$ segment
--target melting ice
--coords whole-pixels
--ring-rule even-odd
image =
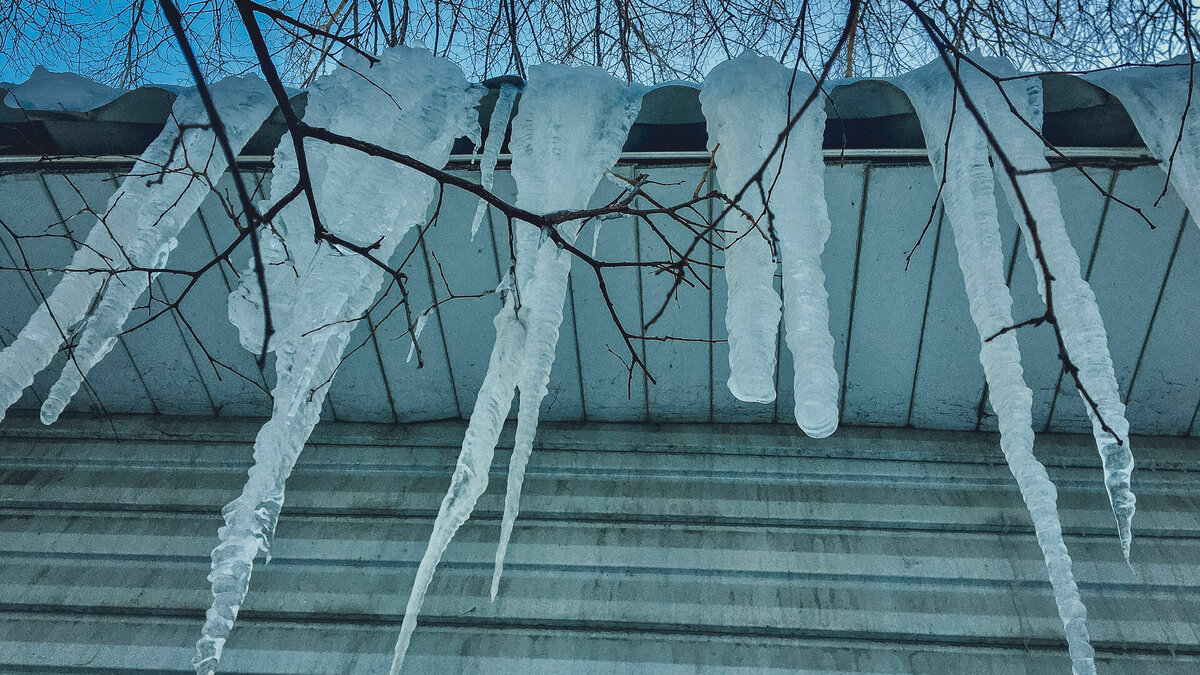
[[[497,334],[488,370],[473,411],[449,490],[442,503],[427,548],[418,569],[395,649],[392,673],[399,673],[428,587],[442,554],[457,530],[465,523],[486,487],[497,440],[517,387],[520,393],[516,439],[509,472],[504,516],[492,587],[493,598],[498,588],[506,547],[519,506],[520,491],[537,424],[540,405],[546,393],[562,318],[571,256],[531,224],[515,222],[516,281],[494,323]],[[512,171],[517,188],[517,206],[538,213],[585,207],[605,172],[615,164],[640,106],[643,89],[628,87],[599,69],[543,65],[532,68],[511,133]],[[568,222],[558,230],[570,242],[577,229]]]
[[[1073,574],[1056,505],[1057,492],[1046,471],[1033,454],[1032,393],[1024,381],[1017,338],[1011,331],[988,341],[997,332],[1013,324],[1011,296],[1006,282],[989,148],[984,133],[956,93],[955,84],[941,60],[895,80],[911,100],[922,125],[935,180],[947,177],[943,190],[943,205],[952,227],[972,316],[981,340],[980,360],[984,369],[992,405],[998,416],[1002,451],[1029,510],[1048,570],[1076,675],[1096,673],[1086,622],[1086,613]],[[996,90],[996,83],[967,65],[959,71],[966,93],[975,101],[989,100],[988,89]],[[1010,112],[1006,109],[988,107],[989,123]]]
[[[222,510],[226,525],[219,530],[220,543],[212,552],[211,584],[214,596],[193,663],[200,674],[213,672],[248,587],[254,560],[260,551],[267,554],[284,498],[285,482],[314,426],[354,325],[353,319],[363,315],[390,276],[366,259],[313,240],[314,225],[303,198],[285,207],[262,242],[272,317],[277,331],[268,345],[277,357],[272,418],[261,428],[254,445],[254,462],[241,495]],[[387,51],[373,68],[357,61],[322,79],[310,89],[305,122],[402,152],[436,168],[446,165],[454,138],[478,135],[475,109],[483,89],[468,84],[458,67],[425,51],[400,47]],[[328,230],[345,239],[367,245],[379,241],[375,255],[386,262],[407,231],[422,222],[435,193],[435,180],[390,161],[322,143],[309,143],[307,154],[318,206]],[[243,345],[256,352],[263,344],[261,294],[250,272],[230,298],[230,318],[239,328]],[[292,143],[284,141],[276,153],[269,194],[279,197],[295,185],[299,175]]]
[[[726,250],[727,303],[726,324],[729,335],[730,390],[739,400],[768,402],[774,399],[774,372],[780,299],[772,284],[776,266],[765,234],[776,237],[783,268],[783,307],[786,343],[794,362],[795,417],[799,426],[810,436],[821,438],[831,435],[838,425],[839,380],[834,365],[834,341],[829,329],[829,311],[820,257],[831,229],[824,192],[824,164],[821,150],[826,120],[824,95],[813,98],[788,136],[787,145],[767,160],[792,116],[797,115],[817,85],[812,75],[785,68],[773,59],[747,54],[716,66],[709,75],[700,96],[709,130],[709,148],[718,150],[716,174],[724,192],[733,196],[767,164],[762,180],[774,218],[767,218],[761,192],[753,186],[746,190],[739,206],[759,220],[757,229],[734,211],[725,219],[725,226],[737,230]]]
[[[43,423],[53,423],[78,389],[89,370],[111,350],[135,303],[148,286],[147,273],[127,270],[163,267],[176,243],[176,234],[186,225],[227,167],[225,155],[217,150],[215,134],[207,127],[208,117],[196,90],[187,90],[175,100],[171,119],[124,179],[58,283],[11,345],[0,352],[0,419],[66,342],[78,341],[42,408]],[[211,86],[212,96],[226,123],[230,145],[239,151],[275,107],[264,82],[255,77],[228,78]]]

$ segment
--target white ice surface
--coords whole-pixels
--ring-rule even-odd
[[[493,598],[502,572],[506,547],[518,509],[525,467],[531,452],[540,404],[545,396],[561,323],[571,256],[531,224],[518,222],[514,224],[516,240],[515,283],[494,323],[497,335],[489,367],[474,408],[457,465],[415,578],[396,647],[391,673],[399,674],[429,584],[441,557],[456,531],[465,523],[486,487],[496,443],[517,386],[521,394],[515,445],[509,469],[505,510],[493,581]],[[643,89],[627,87],[600,69],[542,65],[531,68],[511,137],[512,171],[517,187],[517,206],[538,213],[585,207],[603,175],[614,165],[640,106]],[[571,242],[577,228],[568,222],[558,229]]]
[[[494,183],[494,171],[504,142],[516,96],[520,90],[517,86],[507,83],[502,85],[489,122],[481,166],[481,186],[490,191]],[[469,234],[473,240],[481,224],[487,208],[486,202],[480,200],[473,218]]]
[[[907,94],[920,118],[936,181],[946,178],[941,200],[953,230],[971,314],[981,339],[980,358],[989,388],[990,401],[998,417],[1002,451],[1027,505],[1044,558],[1068,644],[1075,675],[1095,674],[1094,651],[1090,645],[1085,609],[1074,579],[1056,504],[1057,492],[1046,471],[1033,454],[1032,393],[1024,380],[1018,343],[1014,332],[987,339],[1013,323],[1012,300],[1006,281],[989,149],[984,133],[960,100],[955,102],[955,84],[941,60],[894,80]],[[992,81],[968,66],[960,72],[969,97],[984,100]],[[990,110],[989,122],[1005,112]]]
[[[785,340],[794,362],[795,417],[799,426],[810,436],[822,438],[831,435],[838,426],[839,382],[834,363],[834,341],[829,329],[829,309],[820,257],[831,228],[825,196],[822,145],[826,120],[824,95],[815,97],[788,135],[787,146],[773,157],[764,175],[783,272],[782,292]],[[799,113],[817,84],[811,75],[786,68],[773,59],[746,53],[711,70],[700,98],[709,124],[709,148],[718,147],[717,176],[724,191],[733,195],[762,167],[790,119]],[[771,282],[776,267],[762,238],[753,231],[729,247],[725,271],[729,295],[726,318],[730,353],[730,389],[739,399],[768,401],[774,398],[773,381],[776,335],[779,319],[779,298]],[[739,203],[767,230],[768,226],[760,193],[752,186]],[[724,222],[744,232],[745,219],[732,214]]]
[[[193,663],[200,674],[213,672],[247,589],[257,552],[267,553],[284,498],[285,483],[318,417],[357,316],[363,315],[390,276],[362,256],[314,241],[312,220],[303,198],[285,208],[262,239],[271,311],[276,331],[268,343],[277,358],[272,417],[256,437],[253,466],[241,495],[222,510],[226,525],[219,530],[220,543],[213,551],[210,578],[214,596]],[[458,67],[423,50],[398,47],[386,52],[370,70],[359,60],[319,80],[310,90],[305,122],[400,151],[438,169],[447,163],[454,138],[479,134],[475,108],[483,90],[468,84]],[[307,143],[310,173],[324,224],[335,235],[365,245],[380,241],[373,254],[386,261],[409,229],[423,221],[435,193],[435,179],[390,161],[322,143]],[[264,341],[261,294],[251,269],[230,299],[230,319],[238,326],[243,344],[256,352]],[[277,198],[293,188],[299,176],[294,148],[286,136],[276,153],[269,194]]]
[[[1041,119],[1041,80],[1035,77],[1007,80],[1004,87],[1006,98],[988,77],[989,86],[976,86],[974,100],[981,107],[1005,155],[1018,173],[1019,194],[997,157],[992,166],[1023,236],[1027,251],[1037,274],[1038,287],[1045,301],[1046,290],[1034,240],[1022,199],[1036,227],[1038,243],[1053,278],[1052,299],[1057,324],[1070,359],[1078,369],[1079,380],[1097,406],[1099,417],[1080,392],[1082,402],[1090,418],[1123,553],[1129,559],[1136,499],[1130,484],[1134,466],[1128,422],[1108,346],[1107,333],[1092,289],[1083,277],[1077,252],[1069,239],[1057,191],[1046,159],[1044,143],[1025,121]],[[1018,72],[1005,60],[980,58],[976,62],[996,76],[1015,76]]]
[[[741,198],[739,206],[756,220],[751,221],[738,211],[731,211],[719,226],[727,230],[724,267],[728,298],[725,320],[728,336],[730,373],[728,384],[730,392],[741,401],[767,403],[774,401],[777,333],[781,317],[781,299],[773,284],[777,261],[773,258],[770,227],[764,210],[762,192],[752,185]],[[709,74],[699,95],[708,130],[708,148],[716,151],[716,176],[722,190],[733,197],[761,166],[767,151],[755,152],[752,148],[772,147],[781,127],[773,133],[752,121],[757,115],[747,115],[743,92],[753,87],[760,67],[760,57],[746,51],[740,58],[718,64]],[[716,145],[720,140],[739,150],[732,151]]]
[[[1105,89],[1119,99],[1154,156],[1162,162],[1164,170],[1170,169],[1170,181],[1188,209],[1193,222],[1198,222],[1196,214],[1200,213],[1200,104],[1200,68],[1184,59],[1172,60],[1158,65],[1094,72],[1082,77]]]
[[[190,129],[184,135],[182,144],[171,153],[179,138],[179,124],[208,124],[208,117],[197,95],[193,91],[180,96],[173,107],[174,118],[150,145],[111,198],[51,294],[31,317],[14,342],[0,353],[0,419],[70,338],[82,337],[44,405],[41,419],[51,424],[78,389],[84,375],[112,348],[130,310],[147,285],[145,273],[133,272],[117,275],[112,272],[138,267],[162,267],[175,243],[175,235],[188,221],[227,167],[223,153],[214,151],[215,136],[208,129]],[[249,77],[229,78],[211,86],[218,107],[227,112],[231,145],[239,151],[274,106],[262,81]],[[207,174],[196,174],[192,169],[207,163]]]
[[[121,243],[122,257],[109,262],[114,268],[163,268],[177,243],[176,237],[224,173],[228,164],[211,129],[185,127],[192,124],[207,124],[207,115],[197,92],[191,88],[177,98],[166,128],[142,156],[120,191],[123,195],[104,220],[110,232],[126,233],[131,225],[136,229],[131,241]],[[149,286],[150,277],[141,271],[110,277],[100,292],[99,300],[76,335],[76,346],[42,406],[41,420],[52,425],[81,386],[89,371],[115,346],[118,337],[137,301]],[[227,137],[234,152],[240,151],[275,107],[275,101],[264,81],[249,75],[243,78],[228,78],[212,85],[210,90],[225,127]],[[114,224],[116,218],[134,219],[132,223]]]

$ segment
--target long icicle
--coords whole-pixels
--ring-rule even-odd
[[[111,349],[120,327],[112,328],[107,314],[127,303],[132,306],[146,285],[144,271],[121,274],[92,273],[84,270],[120,270],[127,267],[159,267],[173,246],[174,237],[193,215],[227,167],[223,153],[213,152],[215,139],[198,95],[191,89],[176,98],[170,119],[111,198],[55,288],[31,317],[14,342],[0,352],[0,419],[75,332],[79,322],[87,319],[99,293],[115,307],[102,301],[84,330],[85,341],[73,350],[60,379],[43,405],[42,421],[51,424],[70,400],[88,370]],[[259,127],[275,104],[261,81],[253,77],[228,78],[211,86],[218,106],[229,112],[227,132],[232,146],[239,150]],[[202,168],[208,179],[195,174]]]
[[[986,139],[976,121],[963,111],[961,99],[955,102],[956,87],[940,60],[897,80],[914,105],[923,128],[935,179],[947,178],[943,190],[943,206],[952,227],[971,314],[981,339],[980,361],[984,369],[992,406],[998,416],[1002,451],[1030,513],[1047,568],[1067,640],[1074,675],[1090,675],[1096,673],[1086,620],[1086,612],[1075,581],[1056,506],[1057,492],[1043,465],[1033,455],[1032,392],[1024,381],[1018,342],[1013,331],[988,340],[1013,322],[1011,311],[1012,299],[1006,283],[992,171],[989,165]],[[970,93],[980,90],[979,73],[962,71],[963,79],[971,84]]]
[[[724,273],[727,281],[727,300],[725,320],[728,337],[730,375],[726,383],[732,395],[740,401],[766,403],[774,401],[777,336],[781,315],[781,295],[774,289],[774,277],[777,266],[775,236],[765,215],[763,197],[769,183],[760,190],[755,186],[745,191],[739,207],[757,219],[753,223],[739,213],[732,213],[721,225],[731,231],[726,236]],[[741,188],[761,165],[766,152],[755,162],[752,153],[730,152],[717,146],[718,138],[734,141],[736,146],[748,148],[762,144],[761,129],[741,126],[747,115],[744,101],[734,95],[747,86],[739,78],[744,74],[751,78],[759,57],[747,51],[736,59],[719,64],[708,75],[699,96],[708,131],[708,150],[718,153],[715,174],[723,190],[732,193]]]
[[[783,303],[785,341],[794,361],[795,421],[809,436],[822,438],[834,433],[838,424],[839,383],[834,363],[834,341],[829,329],[828,299],[820,257],[831,230],[824,190],[824,165],[821,150],[826,119],[824,99],[817,97],[790,134],[782,159],[775,157],[764,174],[783,271]],[[749,53],[716,66],[706,80],[704,91],[705,113],[710,125],[710,145],[721,147],[717,173],[726,189],[735,190],[751,179],[763,164],[791,115],[796,114],[817,83],[811,75],[787,69],[774,60]],[[749,289],[730,278],[730,311],[738,314],[731,325],[752,326],[759,343],[774,352],[774,324],[778,322],[777,306],[768,306],[765,315],[741,318],[744,307],[735,307],[732,288],[745,293]],[[753,187],[743,199],[752,216],[762,214],[762,199]],[[763,305],[769,305],[767,296],[769,278],[762,280]],[[735,265],[726,272],[737,277],[741,269]],[[731,342],[731,364],[736,360]],[[733,246],[746,247],[741,241]]]
[[[419,566],[395,648],[391,673],[400,673],[428,586],[448,543],[466,520],[486,487],[495,446],[516,385],[522,386],[517,435],[510,466],[503,532],[509,533],[518,510],[521,480],[532,446],[540,403],[545,394],[561,320],[570,258],[542,233],[523,223],[514,223],[518,238],[516,282],[520,307],[506,305],[500,313],[513,319],[497,317],[497,341],[450,486],[440,508],[426,551]],[[512,130],[513,174],[518,187],[517,206],[536,212],[585,207],[604,173],[614,165],[640,106],[642,89],[628,87],[598,68],[542,65],[532,68]],[[502,534],[493,585],[499,581],[508,534]],[[501,330],[515,322],[522,325],[526,334],[517,346],[512,335],[517,329]],[[574,237],[574,227],[569,223],[559,228],[563,236]]]
[[[314,426],[357,318],[365,313],[389,276],[364,258],[313,240],[313,224],[306,205],[299,199],[285,208],[264,237],[264,262],[268,264],[267,285],[277,331],[269,345],[277,358],[272,417],[256,437],[253,465],[241,495],[222,510],[226,525],[219,530],[220,544],[213,550],[210,580],[214,594],[193,662],[198,674],[213,673],[248,587],[254,561],[260,551],[268,553],[283,502],[286,482]],[[312,86],[305,116],[308,123],[395,149],[434,167],[445,165],[455,138],[479,133],[475,108],[483,89],[469,85],[458,67],[425,51],[399,47],[386,51],[370,70],[358,59]],[[422,222],[437,190],[434,179],[392,162],[333,145],[308,144],[309,171],[326,227],[347,240],[376,243],[375,256],[387,261],[407,231]],[[262,346],[260,291],[249,273],[230,298],[230,315],[248,349],[257,350]],[[290,190],[300,176],[291,143],[283,143],[277,153],[270,194],[279,195]]]
[[[1110,352],[1105,327],[1091,287],[1082,275],[1079,258],[1068,236],[1059,198],[1046,157],[1044,141],[1022,121],[1041,118],[1041,80],[1035,77],[1006,81],[1007,101],[990,78],[971,89],[971,93],[982,106],[1004,152],[1017,169],[1021,193],[1034,218],[1045,258],[1052,275],[1054,310],[1057,326],[1071,361],[1078,369],[1078,379],[1096,404],[1099,416],[1079,391],[1092,425],[1094,439],[1102,462],[1105,484],[1111,503],[1124,556],[1129,559],[1136,498],[1130,486],[1134,465],[1129,428]],[[993,169],[1025,239],[1026,248],[1038,276],[1038,288],[1045,301],[1045,287],[1029,229],[1012,183],[997,160]],[[995,76],[1013,77],[1018,73],[1006,60],[980,58],[974,60]]]
[[[505,82],[501,87],[489,121],[488,130],[480,168],[480,183],[486,189],[491,190],[494,183],[494,172],[509,124],[513,106],[521,87]],[[470,231],[472,241],[477,233],[487,209],[487,204],[480,200],[473,218]]]
[[[163,136],[170,136],[175,146],[173,164],[137,206],[137,230],[133,241],[123,249],[123,258],[131,268],[163,268],[177,243],[176,236],[189,221],[212,186],[216,184],[227,168],[224,155],[216,150],[216,140],[210,128],[192,126],[206,115],[197,95],[191,90],[180,96]],[[98,303],[79,330],[77,344],[41,408],[41,421],[52,425],[77,392],[89,371],[111,351],[138,298],[148,289],[151,275],[136,273],[115,276],[103,287]],[[222,116],[231,145],[240,150],[275,107],[275,101],[265,83],[252,76],[242,78],[228,78],[213,85],[211,90]],[[145,176],[136,169],[127,180],[156,182],[157,178]],[[134,195],[127,194],[124,199],[134,199]]]

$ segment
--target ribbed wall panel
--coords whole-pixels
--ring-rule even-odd
[[[491,489],[450,549],[431,589],[408,672],[634,673],[759,672],[1043,673],[1070,669],[1044,568],[1019,496],[991,434],[845,428],[825,441],[812,441],[787,425],[549,425],[539,434],[499,599],[487,600],[507,454],[500,452]],[[5,422],[0,449],[0,671],[67,672],[185,670],[209,594],[205,578],[221,505],[239,490],[256,423],[119,416],[108,423],[69,420],[48,429],[25,417]],[[292,478],[270,565],[258,567],[241,619],[227,648],[226,673],[372,673],[385,669],[412,577],[461,441],[461,423],[403,426],[328,424],[320,428]],[[1200,529],[1195,455],[1184,439],[1139,438],[1138,528],[1132,572],[1121,559],[1090,438],[1044,434],[1037,448],[1059,486],[1063,520],[1103,673],[1187,673],[1200,668]]]

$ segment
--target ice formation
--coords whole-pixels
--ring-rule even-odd
[[[1041,80],[1035,77],[1007,80],[1003,91],[994,85],[972,87],[973,98],[987,116],[988,123],[1003,151],[1018,172],[1017,183],[1037,229],[1044,258],[1052,276],[1054,313],[1068,355],[1078,370],[1078,378],[1097,406],[1099,417],[1079,392],[1092,424],[1093,434],[1102,462],[1105,484],[1111,503],[1124,556],[1129,559],[1135,501],[1130,482],[1134,464],[1130,443],[1129,427],[1109,351],[1106,331],[1091,287],[1082,276],[1079,258],[1069,239],[1058,196],[1045,154],[1045,143],[1024,121],[1041,120]],[[992,166],[1024,238],[1026,250],[1038,276],[1038,288],[1045,301],[1045,286],[1028,222],[1016,190],[999,160]],[[1005,60],[978,57],[974,61],[995,76],[1015,77],[1018,72]],[[1102,427],[1106,422],[1112,433]]]
[[[226,525],[219,530],[220,543],[213,551],[210,579],[214,596],[193,663],[198,673],[212,673],[247,590],[254,560],[260,550],[267,554],[283,501],[285,482],[318,418],[327,391],[355,323],[348,320],[363,315],[390,276],[363,257],[314,240],[313,221],[302,198],[284,209],[262,241],[271,311],[276,330],[268,345],[277,357],[272,416],[256,437],[253,466],[241,495],[222,510]],[[384,52],[381,62],[370,68],[356,58],[311,87],[305,122],[397,150],[436,168],[446,165],[454,138],[478,135],[476,109],[483,88],[468,84],[458,67],[423,50],[400,47]],[[306,145],[309,169],[325,226],[339,237],[366,245],[379,242],[373,255],[386,261],[409,229],[423,221],[436,189],[434,179],[390,161],[314,141]],[[230,318],[238,327],[243,345],[256,352],[263,344],[261,294],[250,272],[230,298]],[[299,175],[292,143],[284,141],[276,152],[269,194],[278,197],[294,187]]]
[[[1032,393],[1025,383],[1016,333],[996,334],[1014,323],[1004,269],[994,183],[998,181],[1019,224],[1045,299],[1044,281],[1025,208],[1029,210],[1052,281],[1056,325],[1100,414],[1088,409],[1123,550],[1128,557],[1134,508],[1128,428],[1099,311],[1069,238],[1041,138],[1041,80],[1018,75],[1008,62],[972,55],[960,72],[965,93],[978,107],[1000,147],[991,147],[941,60],[897,79],[919,115],[936,180],[946,176],[942,203],[952,228],[993,408],[999,418],[1000,446],[1033,520],[1077,675],[1095,672],[1086,619],[1058,516],[1056,488],[1033,452]],[[728,282],[729,390],[742,401],[772,402],[780,317],[794,362],[795,420],[810,437],[826,437],[838,427],[838,386],[821,254],[830,233],[821,150],[825,121],[824,97],[817,96],[790,133],[785,152],[766,161],[786,123],[815,89],[813,77],[749,53],[713,68],[700,94],[719,182],[734,194],[766,167],[761,188],[746,189],[736,211],[727,216],[726,278]],[[209,577],[213,597],[193,663],[198,674],[213,673],[246,593],[256,557],[269,551],[289,476],[315,424],[357,318],[363,315],[390,276],[363,257],[315,239],[311,215],[303,198],[286,207],[262,237],[274,333],[267,346],[277,356],[272,415],[256,437],[253,465],[241,495],[226,506]],[[181,230],[227,167],[196,95],[187,91],[176,100],[172,120],[123,182],[54,291],[0,358],[0,418],[67,341],[77,345],[41,410],[46,424],[56,419],[94,365],[111,350],[136,301],[149,288],[149,274],[116,270],[163,268]],[[487,487],[498,439],[517,391],[520,404],[490,596],[496,598],[560,333],[572,256],[541,228],[515,221],[513,268],[497,288],[503,303],[494,320],[495,342],[451,481],[414,579],[390,670],[399,673],[427,591],[444,551]],[[518,207],[537,213],[583,208],[614,164],[641,106],[642,88],[626,86],[598,68],[533,67],[510,136]],[[459,68],[421,49],[389,50],[373,68],[355,56],[311,88],[305,122],[397,150],[436,168],[446,164],[455,137],[479,135],[476,108],[484,89],[468,84]],[[408,231],[423,221],[437,189],[434,179],[393,162],[313,141],[305,147],[317,202],[328,231],[375,249],[374,256],[386,261]],[[1171,180],[1193,214],[1200,205],[1200,113],[1188,109],[1177,153],[1175,147],[1194,66],[1136,68],[1085,76],[1121,99],[1151,150],[1165,164],[1174,152]],[[230,78],[211,87],[234,149],[243,146],[275,106],[261,80]],[[41,70],[10,94],[28,107],[94,108],[121,92],[95,86],[72,99],[47,98],[63,90],[60,76]],[[245,347],[256,352],[264,346],[262,292],[251,272],[230,297],[229,314]],[[481,184],[489,190],[519,87],[503,84],[492,114],[481,164]],[[285,141],[277,152],[269,193],[277,198],[295,186],[299,173],[294,147]],[[998,160],[1001,153],[1017,168],[1019,192]],[[573,244],[579,223],[566,223],[556,233]],[[473,238],[488,207],[481,201],[469,229]],[[782,299],[772,284],[778,259],[783,268]],[[427,324],[428,310],[412,326],[414,344]]]
[[[773,157],[764,174],[783,271],[782,293],[786,344],[794,359],[795,421],[810,437],[825,438],[834,432],[838,423],[839,382],[834,363],[834,341],[829,329],[829,311],[820,257],[831,230],[825,197],[822,146],[826,116],[823,95],[815,98],[789,134],[786,148]],[[700,95],[708,125],[710,149],[720,146],[716,174],[726,193],[735,194],[760,171],[790,118],[797,114],[817,84],[811,75],[786,68],[773,59],[748,53],[713,68]],[[770,402],[774,397],[773,376],[780,301],[772,283],[775,267],[767,241],[756,232],[749,232],[745,218],[732,214],[724,220],[728,228],[737,222],[738,237],[727,249],[725,270],[729,295],[726,317],[730,350],[730,390],[741,400]],[[759,220],[759,228],[768,229],[761,194],[753,185],[743,196],[739,205]]]
[[[144,153],[127,182],[134,183],[124,196],[125,203],[117,202],[110,212],[111,216],[123,217],[122,209],[136,210],[132,215],[137,231],[132,243],[121,247],[128,266],[142,268],[162,268],[177,243],[176,235],[188,222],[210,190],[227,168],[227,162],[211,130],[181,127],[208,120],[199,95],[191,91],[179,97],[174,108],[174,117],[152,148]],[[42,406],[41,420],[52,425],[78,390],[88,373],[115,345],[119,334],[138,299],[150,286],[147,274],[133,273],[116,277],[103,287],[99,301],[77,333],[77,344]],[[222,117],[231,146],[239,150],[261,126],[276,104],[265,83],[254,77],[226,79],[212,86],[211,91]],[[146,186],[146,173],[154,174],[156,166],[168,166],[160,184]],[[110,217],[105,218],[109,231],[114,230]],[[172,145],[179,136],[182,140],[172,151]],[[146,195],[136,195],[140,188]]]
[[[466,521],[486,486],[496,443],[517,386],[521,389],[516,438],[509,471],[504,516],[493,581],[493,598],[501,575],[505,550],[519,506],[520,489],[536,429],[540,404],[546,393],[562,318],[571,256],[533,225],[515,222],[516,280],[494,322],[497,335],[487,372],[473,411],[449,490],[442,503],[426,551],[417,572],[396,646],[391,673],[399,673],[428,587],[442,554],[457,530]],[[605,172],[614,165],[640,107],[642,88],[629,88],[600,69],[543,65],[531,69],[511,135],[512,171],[517,188],[517,206],[539,214],[585,207]],[[559,227],[560,235],[572,242],[578,227],[570,223]]]
[[[481,165],[481,186],[488,190],[492,189],[494,182],[494,171],[504,142],[516,96],[520,89],[515,85],[506,83],[501,86],[489,123]],[[478,205],[473,219],[470,231],[472,240],[477,233],[487,209],[487,204],[481,200]]]
[[[727,282],[727,307],[725,321],[728,337],[730,374],[728,384],[729,391],[740,401],[767,403],[774,401],[777,333],[781,315],[780,297],[773,284],[776,263],[761,192],[753,186],[746,190],[739,206],[758,220],[751,222],[740,212],[731,212],[720,225],[727,230],[724,271]],[[747,52],[737,59],[720,64],[711,71],[699,95],[708,130],[710,152],[716,149],[717,138],[726,138],[744,148],[755,148],[769,142],[756,136],[764,131],[745,123],[746,109],[737,91],[747,83],[738,82],[741,76],[754,77],[759,57]],[[722,153],[717,160],[716,176],[723,190],[735,194],[761,165],[766,153]],[[756,165],[752,158],[755,154],[761,156]]]
[[[1095,72],[1083,77],[1105,89],[1120,100],[1151,152],[1161,162],[1165,171],[1169,166],[1171,182],[1192,215],[1192,221],[1200,224],[1196,214],[1200,214],[1200,111],[1200,69],[1185,57],[1157,65]],[[1189,88],[1192,92],[1189,106]]]
[[[1002,451],[1029,510],[1048,570],[1076,675],[1096,673],[1086,622],[1086,611],[1073,576],[1056,505],[1057,492],[1046,471],[1033,454],[1032,393],[1024,381],[1017,338],[1012,331],[990,340],[987,339],[1012,323],[1012,300],[1006,281],[989,149],[982,129],[956,96],[955,83],[940,60],[896,80],[912,102],[922,125],[936,181],[946,176],[942,194],[943,206],[951,224],[969,302],[969,309],[981,339],[980,361],[985,371],[991,403],[998,417]],[[968,96],[983,98],[988,87],[996,88],[990,79],[968,66],[959,71]],[[990,110],[989,121],[1005,112]]]
[[[77,74],[52,72],[39,64],[26,82],[14,85],[8,85],[9,92],[3,102],[8,107],[28,110],[42,110],[89,111],[107,104],[126,93],[126,90],[111,87]]]
[[[78,340],[59,378],[42,406],[42,422],[53,423],[81,385],[89,370],[111,350],[133,306],[149,285],[146,272],[114,273],[120,270],[162,268],[175,245],[177,232],[185,226],[227,167],[225,157],[217,148],[202,101],[193,89],[178,96],[166,127],[150,145],[111,198],[59,282],[10,346],[0,352],[0,418],[50,362],[65,342]],[[223,113],[231,146],[240,150],[275,106],[266,85],[255,77],[225,78],[210,88],[216,104]]]

